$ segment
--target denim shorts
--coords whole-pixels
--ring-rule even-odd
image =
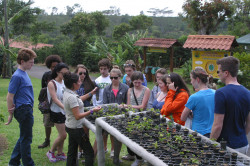
[[[50,118],[51,122],[59,124],[65,123],[66,118],[65,115],[60,112],[61,113],[57,113],[52,111],[50,113]]]

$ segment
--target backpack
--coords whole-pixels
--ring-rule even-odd
[[[50,113],[50,107],[52,103],[52,99],[50,102],[48,101],[47,92],[47,87],[43,88],[40,91],[38,99],[39,100],[38,109],[42,112],[40,113],[45,114]],[[57,89],[57,88],[55,83],[52,79],[52,81],[54,85],[56,91]]]

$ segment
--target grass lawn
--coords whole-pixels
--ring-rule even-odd
[[[38,149],[37,146],[44,142],[45,136],[44,128],[42,118],[43,117],[37,107],[38,103],[38,95],[41,88],[41,83],[40,79],[32,78],[31,79],[34,89],[34,96],[35,100],[34,105],[34,116],[33,137],[33,141],[31,145],[32,158],[37,166],[54,166],[65,165],[65,162],[61,161],[56,163],[50,163],[46,156],[46,153],[49,149],[49,147],[44,149]],[[12,123],[8,126],[4,125],[4,123],[0,121],[0,134],[7,138],[8,147],[3,153],[3,155],[0,155],[0,166],[7,166],[13,149],[19,136],[19,129],[17,121],[13,118]],[[0,79],[0,112],[4,117],[5,122],[7,121],[8,115],[7,109],[6,98],[9,83],[10,79]],[[106,155],[106,165],[113,165],[111,160],[109,156],[110,148],[110,139],[108,139],[108,147],[109,151]],[[57,136],[57,132],[55,128],[53,128],[51,138],[51,145]],[[95,135],[90,131],[90,140],[93,145],[95,139]],[[68,147],[68,137],[64,144],[64,152],[67,153]],[[126,147],[127,146],[123,145],[120,157],[121,156],[127,153]],[[125,161],[122,165],[126,166],[131,165],[132,162]],[[95,165],[97,165],[97,158],[95,161]],[[78,164],[81,165],[83,164]]]

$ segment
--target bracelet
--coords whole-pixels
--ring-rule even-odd
[[[92,93],[88,93],[89,97],[93,96],[92,95]]]
[[[90,110],[91,115],[95,112],[92,110]]]

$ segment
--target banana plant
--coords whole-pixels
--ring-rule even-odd
[[[93,45],[89,43],[87,43],[88,47],[88,51],[86,53],[99,56],[102,57],[100,56],[106,55],[109,60],[114,64],[120,66],[121,68],[124,63],[128,54],[128,50],[126,48],[125,51],[119,43],[117,47],[111,47],[100,37],[101,38],[97,38]]]

